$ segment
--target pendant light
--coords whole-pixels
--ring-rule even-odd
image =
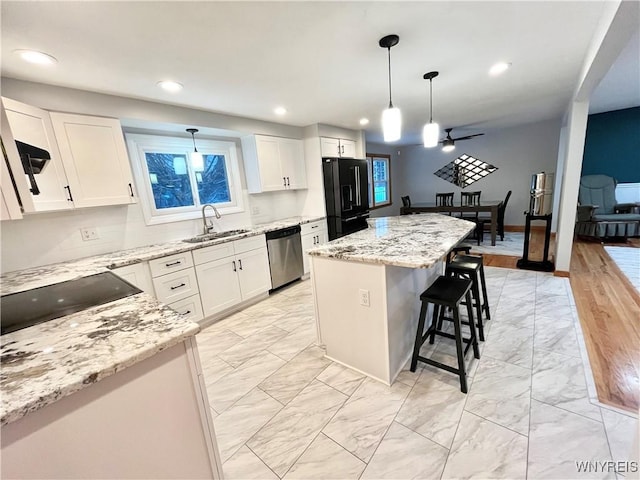
[[[433,122],[432,109],[433,105],[432,94],[432,80],[439,75],[439,71],[433,71],[424,74],[423,79],[429,80],[430,102],[430,118],[429,123],[425,124],[423,128],[423,137],[424,147],[429,148],[435,147],[438,143],[439,133],[439,125]]]
[[[204,171],[204,161],[201,153],[198,152],[195,143],[195,139],[194,134],[200,130],[193,128],[189,128],[185,130],[190,133],[191,133],[194,147],[194,151],[190,155],[191,164],[195,172],[196,171]]]
[[[382,112],[382,123],[384,142],[390,142],[399,140],[401,136],[401,112],[397,107],[393,107],[391,95],[391,74],[390,51],[391,47],[397,45],[399,41],[399,36],[395,35],[388,35],[379,40],[379,46],[388,50],[388,69],[389,91],[389,105],[387,109]]]

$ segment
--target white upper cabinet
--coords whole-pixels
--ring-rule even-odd
[[[356,141],[344,139],[325,137],[320,137],[321,145],[321,153],[322,157],[335,157],[356,158]]]
[[[253,135],[242,139],[243,154],[248,188],[249,193],[257,193],[282,190],[307,188],[307,184],[303,144],[302,140],[260,135]]]
[[[307,188],[306,168],[304,158],[303,142],[300,140],[280,138],[278,143],[282,173],[286,180],[287,188],[292,189],[302,189]]]
[[[70,199],[67,179],[63,166],[54,133],[49,113],[44,110],[9,99],[3,98],[3,103],[11,132],[14,140],[37,148],[46,151],[50,158],[42,165],[43,160],[22,154],[26,168],[20,158],[16,162],[12,162],[11,166],[14,177],[24,176],[23,187],[16,183],[26,212],[36,212],[69,209],[74,206]]]
[[[120,123],[118,119],[52,112],[9,99],[1,98],[10,130],[2,133],[3,139],[11,137],[18,143],[18,159],[9,159],[10,167],[16,181],[16,185],[25,213],[70,209],[76,207],[88,207],[135,203],[132,175]]]
[[[86,207],[135,203],[131,170],[120,123],[118,119],[51,112],[51,119],[67,177],[76,207]]]

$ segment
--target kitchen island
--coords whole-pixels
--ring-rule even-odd
[[[447,253],[475,228],[475,223],[436,213],[369,219],[369,228],[309,250],[312,263],[312,277],[319,343],[324,344],[328,358],[390,385],[411,356],[420,308],[419,296],[442,272]]]

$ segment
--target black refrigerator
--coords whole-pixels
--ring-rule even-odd
[[[328,236],[330,241],[357,231],[367,228],[367,219],[369,215],[368,177],[367,168],[367,161],[363,159],[339,158],[323,158],[323,173],[328,231]]]

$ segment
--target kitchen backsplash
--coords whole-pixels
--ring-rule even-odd
[[[199,219],[147,226],[139,203],[134,205],[88,208],[71,211],[42,213],[25,216],[22,220],[5,221],[0,224],[1,246],[1,260],[0,269],[1,273],[147,245],[183,239],[202,233],[202,221]],[[213,219],[216,230],[226,230],[255,225],[293,216],[301,215],[301,192],[289,191],[249,195],[244,191],[244,203],[247,207],[243,213],[224,215],[219,220]],[[80,229],[95,226],[99,239],[83,241]]]

